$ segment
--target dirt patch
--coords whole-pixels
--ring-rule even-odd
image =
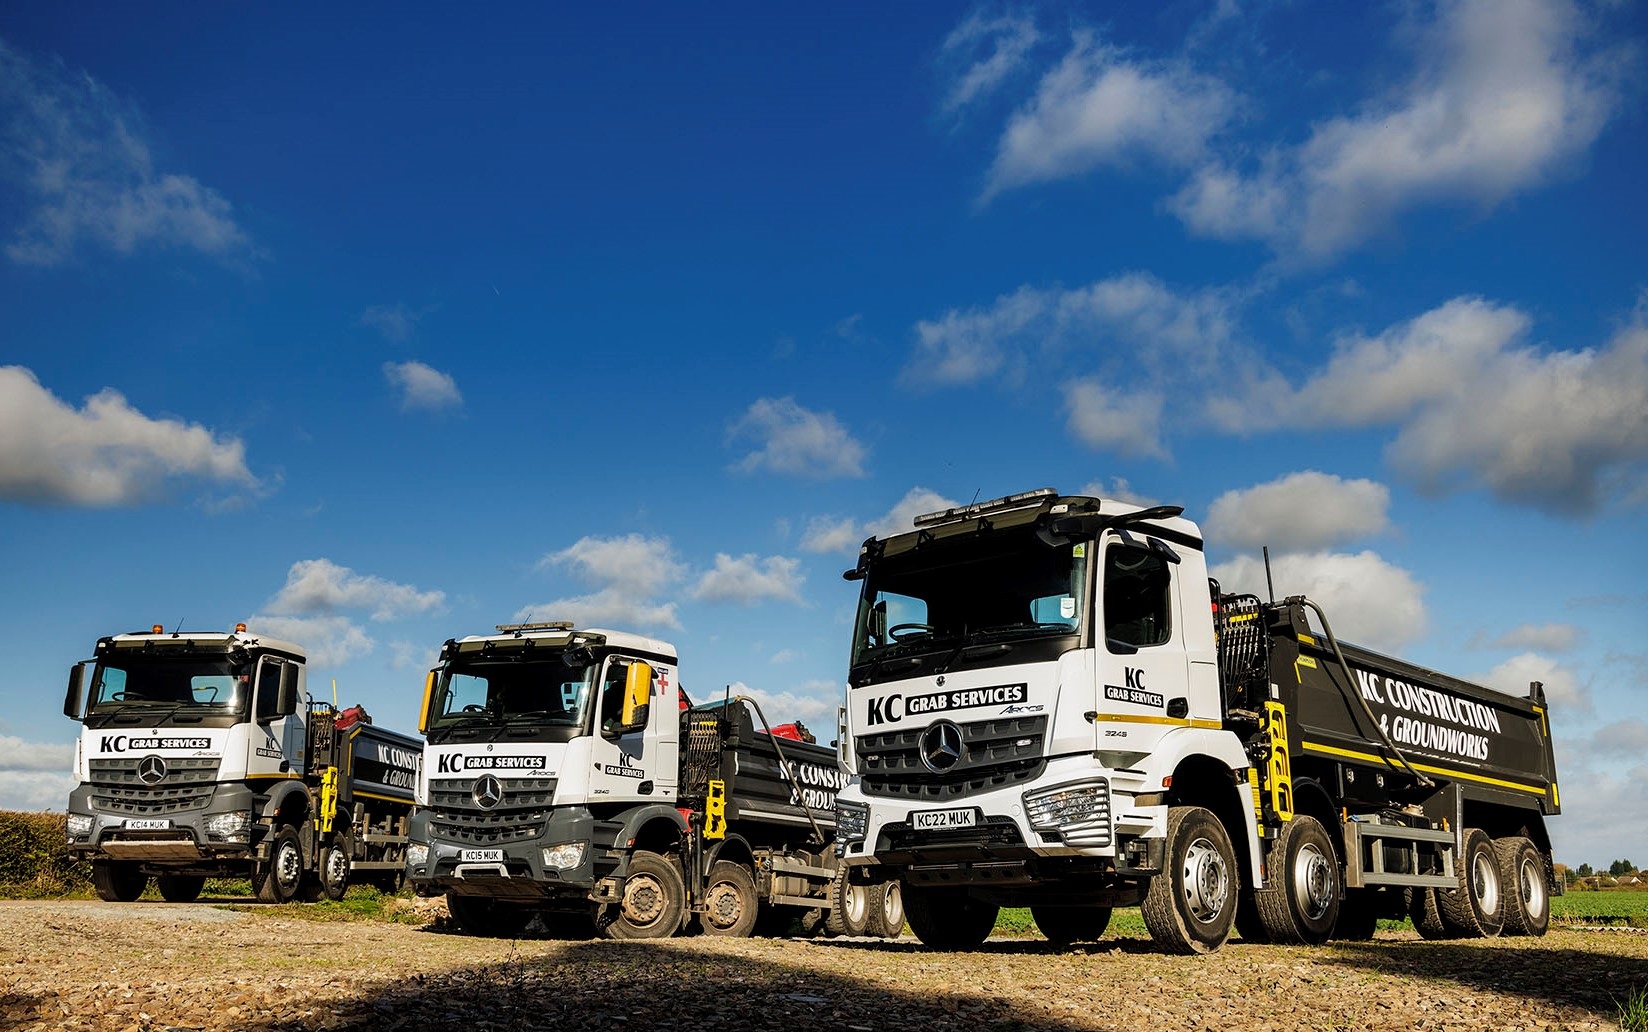
[[[1614,1028],[1618,1002],[1648,987],[1648,937],[1556,929],[1546,938],[1424,943],[1408,933],[1382,933],[1376,941],[1309,948],[1232,944],[1208,958],[1158,955],[1145,938],[1112,938],[1073,952],[1056,952],[1039,940],[992,940],[974,954],[930,953],[910,941],[693,938],[644,943],[534,939],[499,942],[389,922],[319,923],[206,905],[15,902],[0,905],[0,1029],[466,1029],[817,1029],[862,1030],[1035,1029],[1444,1029],[1509,1031]]]

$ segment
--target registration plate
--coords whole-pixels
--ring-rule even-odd
[[[463,862],[490,862],[501,863],[504,859],[503,849],[461,849],[459,859]]]
[[[930,811],[918,811],[911,814],[912,827],[916,830],[938,830],[976,827],[978,823],[978,811],[972,808]]]
[[[123,827],[128,830],[168,830],[171,826],[170,819],[128,819],[124,821]]]

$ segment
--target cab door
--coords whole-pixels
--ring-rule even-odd
[[[1165,732],[1191,723],[1182,613],[1177,589],[1178,557],[1169,546],[1142,533],[1124,529],[1107,532],[1100,540],[1102,550],[1096,578],[1097,608],[1097,749],[1133,752],[1150,752]]]
[[[650,729],[660,717],[656,682],[657,672],[647,661],[617,654],[606,659],[600,678],[591,755],[590,795],[593,801],[634,801],[660,798],[659,773],[661,751]]]

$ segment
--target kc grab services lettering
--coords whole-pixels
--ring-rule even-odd
[[[972,689],[964,689],[910,696],[895,692],[881,699],[868,699],[867,724],[871,726],[902,720],[906,717],[961,709],[1021,703],[1027,699],[1027,684],[1021,683]]]

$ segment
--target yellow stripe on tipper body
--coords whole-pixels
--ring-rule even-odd
[[[1542,796],[1547,794],[1547,788],[1526,785],[1454,768],[1446,768],[1419,763],[1410,763],[1411,767],[1416,770],[1453,779],[1470,781]],[[1381,756],[1305,741],[1301,747],[1306,751],[1319,753],[1384,765],[1397,770],[1404,769],[1398,761]]]

